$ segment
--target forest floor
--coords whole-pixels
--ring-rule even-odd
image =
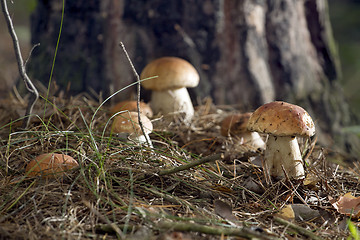
[[[341,166],[327,160],[327,150],[316,143],[316,137],[309,141],[300,141],[306,168],[306,178],[301,181],[286,179],[269,181],[265,178],[262,166],[263,152],[256,151],[240,139],[221,136],[219,124],[224,117],[238,110],[230,106],[214,106],[209,98],[196,108],[196,115],[190,125],[185,125],[178,119],[166,125],[161,118],[153,118],[154,130],[150,135],[155,148],[149,148],[126,143],[110,133],[110,117],[107,105],[98,108],[101,101],[86,94],[68,97],[61,93],[45,102],[42,98],[37,103],[29,130],[22,130],[20,118],[24,112],[26,100],[15,96],[0,101],[0,239],[184,239],[335,239],[349,238],[359,239],[357,229],[360,199],[356,197],[360,189],[359,182],[360,170],[359,165]],[[26,164],[40,154],[52,152],[68,154],[78,161],[79,167],[67,172],[60,177],[51,178],[27,177],[25,171]],[[189,163],[204,162],[191,167]],[[180,172],[178,166],[185,166]]]

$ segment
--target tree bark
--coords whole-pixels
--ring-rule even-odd
[[[330,145],[334,135],[338,146],[347,146],[347,151],[354,151],[354,142],[359,139],[349,137],[342,132],[342,126],[351,124],[354,120],[338,84],[340,76],[337,52],[331,31],[326,0],[201,0],[166,1],[158,0],[101,0],[66,1],[64,26],[55,68],[54,78],[64,88],[70,81],[72,92],[85,91],[89,88],[108,94],[125,86],[134,81],[131,70],[118,44],[122,40],[133,61],[136,69],[140,72],[150,60],[164,56],[176,56],[186,59],[196,67],[200,75],[200,85],[189,91],[195,105],[197,100],[210,95],[216,104],[238,104],[243,111],[250,111],[267,102],[281,100],[300,105],[306,109],[315,120],[318,130],[319,141],[326,145]],[[55,47],[60,21],[61,7],[56,0],[40,0],[37,9],[33,16],[32,29],[33,43],[41,42],[41,47],[34,53],[31,68],[32,75],[44,82],[48,81],[50,64]],[[118,100],[130,98],[134,89],[118,94]],[[149,92],[143,91],[143,98],[149,101]]]

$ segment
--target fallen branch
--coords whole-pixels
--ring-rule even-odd
[[[98,224],[96,225],[95,226],[95,230],[98,231],[104,232],[110,234],[112,234],[117,233],[117,229],[120,229],[122,231],[126,228],[128,232],[136,231],[138,228],[137,226],[131,225],[119,224],[121,225],[116,225],[115,229],[113,224]]]
[[[188,202],[187,201],[175,196],[171,195],[168,193],[161,192],[153,188],[150,188],[144,187],[145,190],[152,193],[153,194],[158,197],[165,199],[165,200],[170,202],[174,204],[181,205],[188,207],[190,209],[194,209],[194,206],[193,206]]]
[[[7,6],[6,0],[1,0],[1,4],[3,13],[8,27],[8,30],[11,36],[13,43],[19,71],[21,77],[24,81],[25,85],[27,89],[31,94],[25,114],[23,121],[22,127],[26,129],[30,123],[31,115],[34,106],[39,97],[39,94],[36,88],[33,84],[29,77],[27,76],[24,62],[21,53],[18,39],[14,29],[13,25]]]
[[[197,223],[191,222],[177,222],[165,221],[161,221],[153,227],[156,229],[168,231],[173,231],[194,232],[211,235],[235,236],[243,238],[252,239],[265,239],[269,240],[278,239],[265,233],[260,230],[252,229],[244,227],[226,227],[212,226],[202,225]],[[109,234],[113,234],[117,232],[116,231],[113,225],[105,224],[100,224],[95,227],[96,231],[100,231],[105,232]],[[137,230],[137,227],[130,225],[126,227],[132,231]],[[116,225],[116,227],[120,229],[124,229],[125,225]]]
[[[205,157],[191,162],[187,164],[181,165],[181,166],[169,169],[162,170],[158,172],[158,174],[159,176],[168,175],[175,173],[192,168],[194,167],[205,163],[214,161],[219,160],[224,158],[224,155],[220,153],[218,154],[216,154]]]

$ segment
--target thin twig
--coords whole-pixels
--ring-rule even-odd
[[[31,49],[28,57],[25,61],[24,66],[25,70],[26,70],[27,64],[30,59],[30,58],[32,54],[35,49],[36,48],[40,46],[40,43],[38,43],[34,45]]]
[[[296,195],[303,203],[303,205],[304,203],[307,207],[308,205],[304,199],[302,197],[297,191],[297,190],[293,184],[285,169],[283,165],[281,165],[281,167],[284,173],[285,177],[285,178],[289,184],[290,184],[292,189],[290,189],[287,185],[283,184],[292,191],[292,193]]]
[[[195,209],[195,206],[190,203],[187,201],[171,194],[165,192],[161,192],[152,187],[153,188],[149,188],[144,186],[145,191],[147,191],[158,197],[162,198],[165,200],[177,205],[180,205],[185,206],[190,209]]]
[[[123,238],[124,240],[125,236],[118,226],[114,223],[113,223],[107,218],[103,215],[90,204],[90,202],[83,200],[82,202],[86,207],[90,209],[91,213],[92,212],[98,217],[112,228],[122,240]]]
[[[25,60],[24,65],[25,72],[26,72],[27,64],[30,59],[31,56],[33,52],[36,47],[40,46],[40,43],[38,43],[34,45],[30,51],[28,58]],[[28,84],[25,80],[25,85],[28,90],[31,91],[28,89],[32,89],[28,86]]]
[[[28,76],[27,76],[24,62],[21,53],[18,39],[8,10],[6,0],[1,0],[1,4],[3,13],[6,21],[7,22],[8,30],[11,36],[13,43],[19,71],[21,77],[24,81],[27,89],[31,94],[31,96],[29,99],[28,105],[26,109],[25,115],[22,126],[23,128],[27,128],[30,122],[31,116],[32,111],[35,104],[39,97],[39,94],[36,88]]]
[[[141,81],[139,76],[129,56],[123,43],[124,42],[121,42],[119,43],[123,50],[129,63],[130,63],[131,68],[138,84],[137,85],[137,103],[138,119],[141,131],[145,137],[147,145],[147,146],[151,146],[148,134],[146,134],[144,130],[142,121],[140,113],[140,83]]]
[[[303,160],[306,165],[307,161],[307,160],[311,155],[313,151],[317,141],[317,137],[316,135],[313,142],[311,142],[311,146],[310,149],[306,155],[303,159]],[[311,141],[310,137],[309,140],[310,141]]]
[[[172,174],[175,173],[185,170],[189,169],[196,166],[209,162],[221,159],[225,158],[223,157],[225,156],[221,153],[217,154],[216,154],[205,157],[191,162],[187,164],[181,165],[181,166],[169,169],[161,170],[158,174],[159,176]]]

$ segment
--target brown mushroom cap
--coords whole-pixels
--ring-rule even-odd
[[[136,112],[125,112],[120,114],[115,117],[112,126],[112,131],[116,133],[135,133],[139,135],[143,135],[143,134],[140,127],[138,119],[138,113]],[[153,131],[153,126],[150,120],[145,115],[141,114],[142,124],[146,135]]]
[[[151,62],[144,68],[141,74],[141,79],[157,76],[159,77],[141,82],[142,86],[146,89],[157,91],[162,91],[170,89],[174,89],[186,87],[194,87],[198,85],[199,81],[199,75],[196,69],[188,62],[180,58],[174,57],[162,57]]]
[[[64,171],[69,170],[78,166],[77,161],[68,155],[53,153],[48,153],[46,154],[42,154],[38,156],[27,164],[25,172],[27,176],[40,176],[40,175],[44,178],[53,178],[62,175]]]
[[[136,112],[137,110],[137,101],[132,100],[128,100],[126,101],[122,101],[118,103],[112,107],[110,109],[111,114],[114,114],[118,112],[128,110],[126,111],[131,111]],[[145,115],[150,118],[154,115],[153,114],[152,110],[149,105],[143,102],[140,102],[140,109],[141,113]]]
[[[252,115],[249,120],[248,125],[249,130],[263,133],[272,134],[276,136],[299,136],[303,137],[308,136],[313,136],[315,133],[315,126],[309,114],[302,108],[296,105],[295,105],[280,101],[276,101],[269,103],[265,104],[258,108]]]
[[[250,113],[237,114],[233,114],[228,116],[222,120],[221,125],[221,135],[226,136],[230,135],[229,134],[233,136],[238,135],[245,132],[249,132],[247,129],[247,124],[250,117],[252,113],[248,112]]]

